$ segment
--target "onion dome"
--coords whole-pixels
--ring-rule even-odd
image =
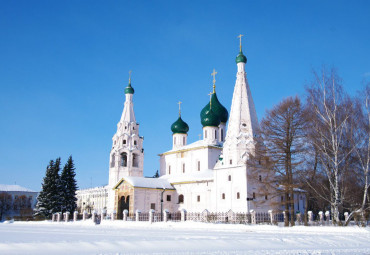
[[[189,127],[187,123],[182,120],[181,116],[179,116],[179,117],[171,126],[171,130],[174,134],[176,133],[187,134],[188,130],[189,132]]]
[[[220,122],[220,117],[213,110],[213,108],[209,108],[209,103],[202,111],[200,115],[201,119],[201,123],[203,127],[209,126],[218,127],[221,121]],[[208,109],[207,107],[208,105]],[[206,111],[203,111],[204,110]]]
[[[127,94],[134,94],[134,90],[131,86],[131,82],[129,82],[128,86],[124,89],[124,93]]]
[[[220,103],[215,92],[214,92],[211,97],[211,100],[212,110],[219,118],[221,123],[226,123],[228,119],[228,112],[226,108]],[[210,103],[209,103],[202,109],[201,114],[201,119],[205,112],[209,110],[210,106]]]
[[[237,64],[241,62],[246,63],[247,61],[247,60],[246,56],[244,56],[242,51],[240,48],[240,51],[237,57],[236,56],[236,60],[235,60]]]

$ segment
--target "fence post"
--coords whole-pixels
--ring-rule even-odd
[[[313,212],[312,211],[308,211],[308,221],[309,225],[312,225],[313,221]]]
[[[136,212],[136,219],[134,220],[139,221],[139,216],[141,213],[141,211],[137,209]]]
[[[116,218],[116,212],[111,212],[111,221],[114,221]]]
[[[127,221],[128,211],[126,208],[124,211],[123,209],[123,221]]]
[[[59,211],[57,214],[57,222],[60,222],[61,218],[61,214]]]
[[[149,212],[149,223],[152,224],[154,220],[154,212],[156,212],[152,209],[150,209]]]
[[[78,218],[78,211],[74,211],[73,217],[73,221],[76,222]]]
[[[273,210],[269,210],[268,213],[269,213],[271,225],[274,225],[274,211]]]
[[[105,216],[107,215],[107,210],[106,209],[102,209],[101,212],[101,221],[103,221]]]
[[[344,213],[345,221],[346,223],[349,217],[349,213],[347,212]]]
[[[296,217],[297,225],[301,225],[301,213],[299,212],[300,213],[296,213]]]
[[[319,214],[320,224],[323,225],[324,219],[324,215],[322,211],[319,211]]]
[[[256,224],[256,210],[255,212],[252,208],[252,210],[250,210],[251,216],[251,222],[252,224]]]
[[[84,222],[87,218],[87,213],[84,209],[83,214],[83,220]]]
[[[68,222],[69,221],[70,213],[71,212],[66,212],[65,215],[65,222]]]
[[[329,225],[330,223],[330,212],[328,211],[325,212],[326,220],[326,224]]]
[[[181,209],[181,220],[182,222],[186,221],[186,210],[185,209]]]
[[[209,222],[209,216],[208,218],[209,214],[209,212],[206,208],[202,213],[202,214],[204,221],[205,222]]]
[[[166,209],[164,209],[163,212],[163,221],[166,222],[168,221],[168,217],[169,211]]]
[[[56,221],[55,220],[55,213],[53,213],[52,216],[52,222]]]

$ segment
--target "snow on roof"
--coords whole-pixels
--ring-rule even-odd
[[[168,182],[172,184],[175,183],[188,182],[207,181],[213,181],[214,177],[213,172],[213,170],[209,169],[205,170],[190,173],[175,175],[164,175],[159,178],[160,179],[164,179],[168,180]]]
[[[158,178],[138,177],[126,176],[121,179],[123,179],[133,186],[136,187],[148,188],[161,189],[174,189],[174,187],[165,179]]]
[[[305,190],[298,188],[293,188],[293,191],[300,192],[307,192]],[[285,186],[283,185],[279,185],[278,190],[283,190]]]
[[[192,143],[181,147],[164,152],[164,153],[175,152],[175,151],[188,150],[194,148],[208,146],[217,147],[222,148],[222,144],[220,143],[218,143],[214,145],[210,144],[206,141],[202,140],[198,140],[198,141]]]
[[[37,192],[32,190],[31,190],[27,188],[17,185],[12,185],[0,184],[0,191],[11,192],[11,191],[15,192],[13,191],[29,192]]]

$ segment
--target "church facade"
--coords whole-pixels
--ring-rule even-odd
[[[247,60],[243,53],[241,45],[236,59],[237,72],[230,112],[221,104],[217,97],[215,81],[216,71],[213,72],[213,91],[210,95],[210,101],[202,110],[200,116],[203,128],[202,139],[189,144],[187,140],[188,124],[182,119],[180,107],[178,119],[171,125],[172,137],[172,148],[160,154],[160,167],[159,178],[148,178],[143,176],[144,161],[143,138],[139,133],[139,125],[136,120],[133,105],[134,90],[129,79],[129,83],[125,90],[126,98],[122,115],[117,125],[117,130],[112,139],[112,148],[110,153],[109,178],[109,184],[104,187],[104,194],[108,197],[103,204],[99,204],[99,208],[103,208],[109,213],[116,212],[118,218],[122,218],[122,211],[127,210],[133,214],[136,210],[148,212],[151,208],[156,211],[168,210],[172,212],[183,209],[189,212],[201,212],[206,209],[213,212],[226,212],[230,210],[235,212],[264,211],[276,209],[280,195],[273,196],[260,193],[262,173],[258,179],[251,178],[250,168],[247,163],[250,156],[254,154],[256,142],[256,134],[259,127],[255,108],[245,69]],[[297,189],[295,196],[295,210],[304,210],[304,192]],[[88,190],[80,190],[77,195],[80,208],[85,204],[82,197],[92,199],[88,194]]]

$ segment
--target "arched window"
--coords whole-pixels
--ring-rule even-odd
[[[200,195],[198,195],[197,198],[197,202],[200,202]]]
[[[138,155],[134,153],[133,156],[132,166],[134,167],[138,167],[139,163],[138,160],[139,162],[138,157]]]
[[[135,139],[134,141],[134,145],[137,145],[137,141]]]
[[[183,137],[183,145],[185,145],[185,137]]]
[[[123,144],[126,144],[126,139],[124,139],[123,142]]]
[[[232,165],[232,159],[230,159],[229,163],[230,161],[230,165]]]
[[[228,176],[228,181],[231,181],[231,175]]]
[[[127,167],[127,154],[128,153],[125,152],[121,153],[121,163],[120,161],[121,165],[121,166],[126,167]]]
[[[224,139],[223,129],[221,129],[221,141],[225,140]]]
[[[114,167],[115,165],[115,154],[112,154],[111,159],[111,167]]]
[[[241,193],[237,192],[237,199],[240,199],[240,194]]]
[[[200,171],[200,161],[197,161],[197,170]]]
[[[183,173],[185,173],[185,163],[183,163],[182,166]]]
[[[225,197],[225,193],[222,193],[222,198],[224,201]]]
[[[171,173],[171,166],[169,165],[168,172],[169,176]]]
[[[179,205],[180,204],[184,203],[184,195],[180,194],[182,195],[179,195],[178,200]]]
[[[215,139],[217,139],[217,130],[215,130]]]

